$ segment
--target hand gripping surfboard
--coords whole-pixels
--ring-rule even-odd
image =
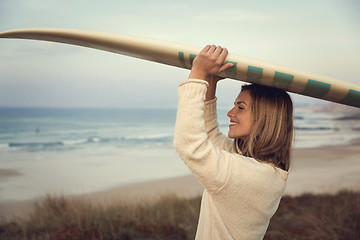
[[[139,37],[117,34],[83,30],[67,29],[19,29],[0,33],[0,38],[11,38],[41,40],[56,42],[98,49],[156,62],[187,69],[191,68],[192,62],[202,48],[172,42]],[[247,82],[260,84],[280,88],[290,92],[360,108],[360,86],[342,81],[290,68],[261,61],[232,54],[229,54],[226,61],[231,62],[235,65],[220,75],[221,76]]]

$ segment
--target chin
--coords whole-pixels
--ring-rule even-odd
[[[244,140],[245,139],[250,135],[244,135],[240,134],[242,135],[237,135],[229,132],[228,135],[229,138],[234,139],[239,139],[239,138]]]
[[[235,136],[229,132],[228,135],[229,138],[234,139],[239,138]]]

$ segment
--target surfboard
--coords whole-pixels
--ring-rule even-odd
[[[69,29],[51,29],[26,29],[12,30],[0,33],[0,38],[10,38],[40,40],[63,43],[68,44],[103,50],[160,63],[191,70],[192,62],[202,48],[168,41],[126,35],[85,30]],[[231,62],[235,65],[220,75],[220,76],[247,82],[265,85],[283,89],[290,92],[360,108],[360,86],[343,81],[287,67],[233,54],[229,54],[226,61]]]

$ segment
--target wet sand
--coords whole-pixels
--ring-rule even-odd
[[[12,169],[4,169],[0,168],[0,181],[4,181],[9,178],[19,176],[22,174],[20,172]]]

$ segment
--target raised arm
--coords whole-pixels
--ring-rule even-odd
[[[233,65],[228,64],[225,68],[223,64],[226,54],[221,55],[222,50],[219,52],[216,47],[212,50],[211,54],[207,54],[207,50],[211,49],[211,47],[206,47],[199,56],[199,58],[194,60],[193,69],[188,80],[180,84],[178,92],[179,94],[179,99],[174,141],[175,148],[184,161],[195,175],[201,181],[208,190],[215,191],[221,187],[226,181],[230,164],[230,153],[219,148],[209,139],[205,125],[204,114],[205,105],[204,102],[207,89],[210,83],[207,80],[209,75],[213,75]],[[210,59],[215,55],[215,61]],[[221,61],[217,60],[224,55]]]
[[[218,126],[216,108],[216,98],[215,100],[217,84],[219,80],[224,79],[215,75],[215,74],[225,70],[233,66],[233,64],[229,63],[223,64],[228,53],[226,48],[217,47],[208,45],[203,50],[198,57],[194,61],[193,67],[191,72],[189,78],[198,78],[206,80],[208,82],[208,86],[205,97],[205,125],[209,139],[218,147],[227,151],[231,151],[232,147],[232,140],[220,132]],[[216,73],[217,67],[218,69]]]

